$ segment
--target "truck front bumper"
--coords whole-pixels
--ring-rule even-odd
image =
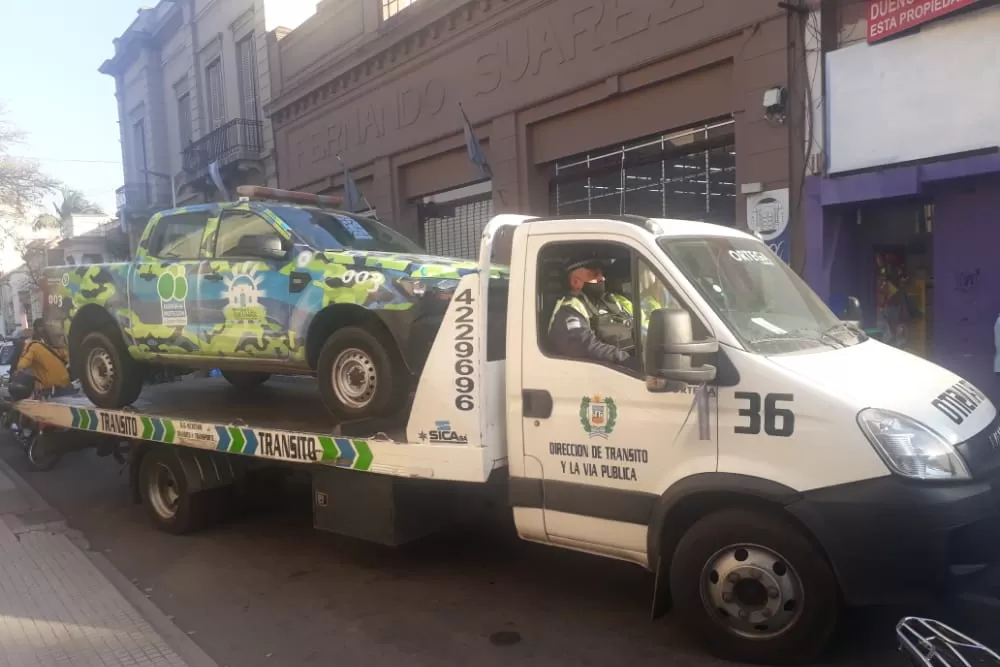
[[[1000,563],[1000,474],[989,480],[947,484],[923,483],[890,476],[807,492],[787,507],[813,534],[829,558],[837,574],[845,601],[850,605],[883,604],[909,601],[947,590],[962,571],[971,572]]]

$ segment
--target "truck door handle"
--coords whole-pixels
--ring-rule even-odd
[[[217,272],[213,272],[209,273],[203,274],[204,279],[211,281],[219,281],[223,280],[223,276]]]
[[[311,275],[309,273],[297,272],[291,272],[289,278],[289,289],[291,293],[295,293],[302,292],[308,285],[311,279]]]
[[[522,392],[522,404],[523,416],[528,418],[545,419],[551,417],[553,410],[553,400],[551,395],[547,390],[529,389],[524,389]]]

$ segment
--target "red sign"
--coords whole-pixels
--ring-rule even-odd
[[[867,32],[867,42],[873,43],[968,6],[975,4],[978,0],[869,0]]]

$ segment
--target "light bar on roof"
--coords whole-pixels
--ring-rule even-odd
[[[343,202],[342,196],[318,195],[312,193],[249,185],[237,186],[237,194],[242,198],[277,201],[324,206],[341,206]]]

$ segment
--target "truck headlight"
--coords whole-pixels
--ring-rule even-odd
[[[968,467],[953,445],[932,430],[913,419],[887,410],[868,408],[858,414],[859,426],[892,471],[905,477],[926,480],[961,480],[970,478]]]

